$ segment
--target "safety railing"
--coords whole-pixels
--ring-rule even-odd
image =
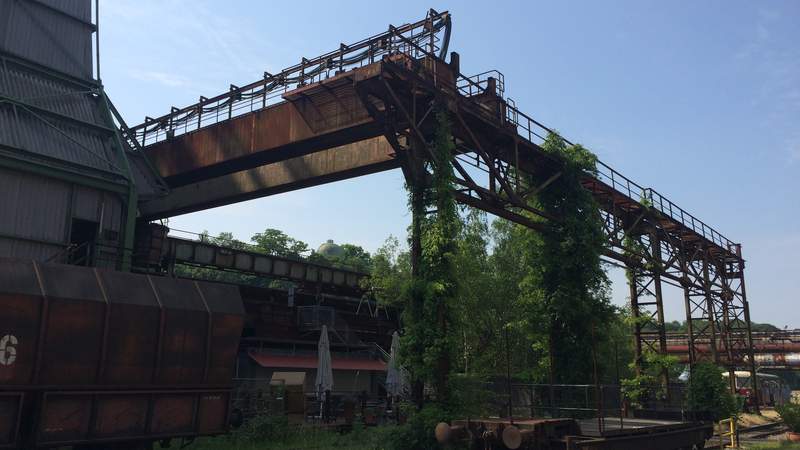
[[[349,45],[341,44],[339,49],[311,59],[303,58],[301,62],[276,74],[265,73],[262,79],[244,86],[231,85],[229,91],[211,98],[201,97],[197,103],[183,108],[173,108],[169,113],[157,118],[145,118],[144,123],[131,128],[124,138],[136,140],[142,147],[251,112],[263,109],[277,102],[285,92],[307,84],[321,81],[339,73],[377,61],[386,55],[401,53],[416,59],[428,56],[443,58],[449,45],[451,23],[449,13],[430,10],[425,19],[398,27],[390,26],[388,31]]]
[[[653,208],[711,242],[730,252],[734,252],[736,244],[708,225],[683,209],[653,189],[644,187],[626,177],[598,159],[595,169],[590,175],[631,199]],[[540,145],[545,141],[549,134],[559,134],[518,109],[513,99],[507,99],[505,109],[505,121],[515,126],[518,135],[532,143]],[[501,72],[495,71],[488,71],[472,76],[458,75],[457,86],[459,93],[467,97],[473,97],[482,94],[488,88],[488,80],[491,76],[497,80],[498,95],[504,93],[504,78]],[[570,141],[562,137],[566,144],[575,145]]]
[[[646,188],[626,177],[603,162],[598,160],[596,164],[596,170],[589,175],[602,182],[631,199],[653,208],[711,242],[732,253],[736,244],[708,225],[651,188]],[[511,102],[506,105],[506,120],[516,126],[518,135],[535,144],[542,144],[548,135],[555,132],[517,109]],[[563,139],[567,144],[573,145],[569,140]]]
[[[724,419],[718,422],[719,449],[734,448],[738,448],[738,440],[736,423],[736,419],[732,417],[733,418]]]
[[[491,70],[467,77],[462,75],[457,80],[457,86],[459,93],[468,97],[481,94],[487,89],[490,78],[495,80],[497,90],[497,94],[501,97],[505,97],[505,88],[504,75],[500,72],[496,70]]]

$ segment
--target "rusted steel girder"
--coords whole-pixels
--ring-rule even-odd
[[[169,195],[140,203],[140,211],[143,219],[150,220],[163,218],[295,190],[397,168],[400,162],[394,157],[394,150],[382,136],[376,137],[273,163],[259,166],[245,170],[180,186],[173,187]]]
[[[204,128],[146,147],[144,152],[171,188],[309,154],[379,136],[382,130],[371,118],[353,90],[353,83],[358,77],[376,75],[380,67],[377,63],[355,71],[342,74],[325,81],[323,90],[315,85],[298,89],[284,96],[287,101]]]

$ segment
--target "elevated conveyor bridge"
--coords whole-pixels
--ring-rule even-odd
[[[561,175],[563,159],[543,152],[540,145],[551,130],[518,109],[504,94],[505,79],[496,71],[469,77],[460,73],[459,55],[453,53],[446,63],[452,16],[431,10],[424,20],[397,27],[313,59],[302,58],[301,63],[244,86],[230,86],[229,91],[157,117],[121,132],[132,148],[144,152],[169,187],[168,195],[139,204],[144,219],[157,219],[401,167],[407,177],[423,176],[413,161],[424,154],[434,132],[433,108],[446,104],[457,149],[452,158],[457,174],[457,201],[535,229],[543,228],[551,218],[529,206],[526,197],[542,190]],[[631,270],[630,286],[633,314],[641,319],[635,329],[638,358],[648,349],[664,354],[667,350],[663,310],[662,284],[673,284],[684,292],[690,361],[710,360],[754,370],[749,315],[744,279],[744,260],[739,246],[656,191],[637,184],[600,161],[595,172],[586,172],[581,183],[598,200],[608,241],[606,257]],[[522,172],[546,181],[532,190],[518,180]],[[542,216],[546,220],[531,220],[529,213]]]

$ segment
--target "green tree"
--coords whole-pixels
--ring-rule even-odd
[[[695,364],[691,371],[687,388],[686,400],[688,409],[708,419],[719,420],[736,415],[737,411],[736,399],[730,391],[726,382],[722,376],[723,370],[714,364],[704,362]]]
[[[310,252],[308,245],[304,242],[293,238],[281,231],[276,229],[267,228],[264,232],[257,233],[251,237],[254,250],[268,254],[277,256],[298,258]]]
[[[410,280],[410,262],[408,252],[401,251],[398,239],[390,235],[384,243],[375,253],[372,259],[371,275],[367,281],[366,287],[380,304],[393,307],[401,307],[405,299],[405,290]]]
[[[539,322],[535,328],[528,324],[532,342],[546,342],[549,357],[549,377],[552,382],[565,383],[584,383],[592,378],[592,354],[596,340],[606,340],[605,328],[601,326],[611,318],[613,312],[609,300],[609,283],[601,258],[606,241],[598,208],[592,196],[581,186],[581,178],[587,173],[595,172],[596,157],[580,145],[567,145],[559,135],[550,133],[542,146],[543,151],[559,156],[564,162],[561,175],[546,188],[540,191],[530,202],[556,220],[549,220],[541,233],[517,225],[514,238],[521,246],[522,260],[526,273],[521,283],[520,301],[524,304],[529,318],[537,318]],[[530,186],[536,186],[546,181],[532,175],[527,181]]]

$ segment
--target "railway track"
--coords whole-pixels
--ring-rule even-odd
[[[784,433],[788,430],[783,422],[775,422],[765,424],[746,427],[739,430],[738,441],[740,445],[745,444],[753,444],[762,443],[766,440],[770,440],[771,437]],[[713,437],[708,442],[705,449],[721,449],[719,441],[719,435],[715,433]]]
[[[740,441],[748,440],[762,440],[785,432],[788,430],[783,422],[776,422],[745,428],[739,432]]]

